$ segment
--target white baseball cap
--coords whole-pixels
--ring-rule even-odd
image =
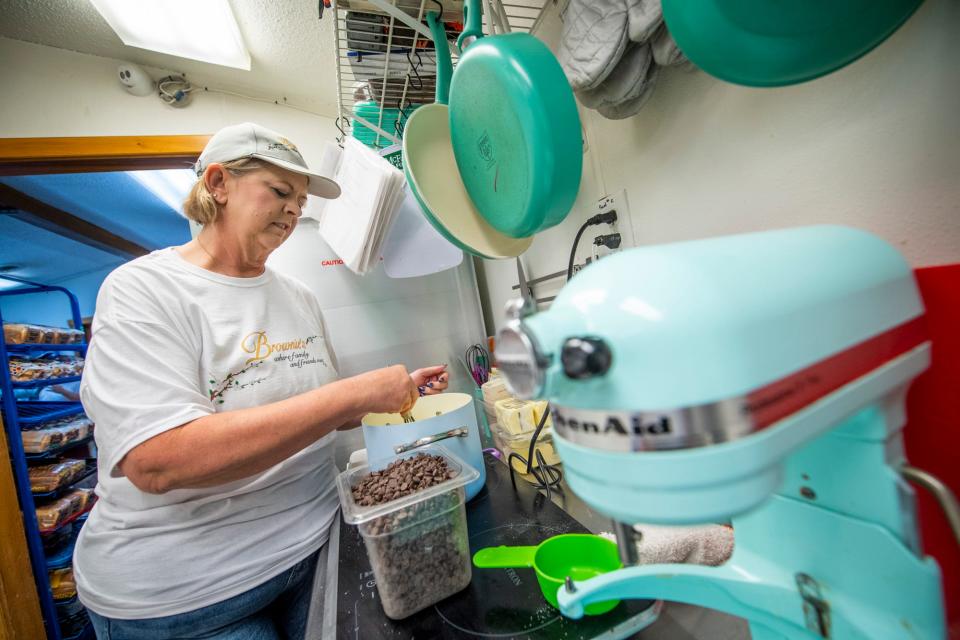
[[[309,177],[308,194],[330,199],[338,198],[341,192],[340,186],[333,180],[311,170],[294,144],[276,132],[252,123],[243,123],[222,128],[209,140],[194,166],[197,176],[201,176],[209,164],[216,162],[221,163],[247,157],[256,158],[296,173]]]

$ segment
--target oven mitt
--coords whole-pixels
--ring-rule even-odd
[[[680,49],[664,23],[662,23],[654,35],[651,41],[651,45],[653,58],[656,64],[662,66],[671,66],[683,63],[687,59]]]
[[[617,104],[605,104],[597,109],[598,113],[608,119],[617,120],[628,118],[637,114],[649,99],[653,93],[660,70],[659,64],[651,64],[646,77],[643,81],[641,92],[633,99]]]
[[[576,94],[584,106],[593,109],[597,109],[604,106],[611,106],[634,100],[642,93],[652,60],[650,45],[631,42],[614,69],[597,88],[578,91]]]
[[[613,71],[629,43],[628,32],[628,8],[626,0],[570,0],[564,17],[562,34],[557,57],[574,91],[595,89]]]
[[[659,26],[663,23],[662,14],[661,0],[628,0],[628,36],[631,41],[639,43],[645,43],[652,37]]]
[[[639,565],[678,563],[717,566],[724,564],[731,556],[735,545],[733,529],[725,525],[714,524],[684,527],[679,527],[643,524],[637,524],[632,528],[639,533],[637,545]],[[612,533],[600,532],[600,536],[615,542],[616,538]]]

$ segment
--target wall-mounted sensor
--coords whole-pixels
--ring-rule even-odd
[[[121,63],[118,68],[118,73],[120,82],[127,92],[139,96],[145,96],[151,94],[154,90],[155,86],[154,82],[146,72],[140,67],[132,63]]]

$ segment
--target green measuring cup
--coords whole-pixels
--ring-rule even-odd
[[[549,538],[536,546],[504,546],[483,548],[473,555],[473,565],[479,568],[534,568],[544,598],[554,607],[558,609],[557,592],[568,576],[575,581],[581,581],[622,568],[617,545],[609,540],[592,534],[564,534]],[[620,600],[609,600],[591,604],[585,608],[586,615],[597,615],[605,613],[617,606]]]

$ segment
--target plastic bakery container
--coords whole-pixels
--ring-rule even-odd
[[[392,619],[405,618],[465,588],[471,580],[471,563],[466,520],[464,486],[480,477],[476,470],[439,445],[427,445],[392,458],[378,460],[346,470],[339,475],[337,483],[344,519],[347,523],[357,525],[366,547],[385,614]],[[353,499],[352,488],[371,472],[383,469],[391,462],[424,454],[443,457],[455,476],[440,483],[417,492],[375,506],[361,506]]]

